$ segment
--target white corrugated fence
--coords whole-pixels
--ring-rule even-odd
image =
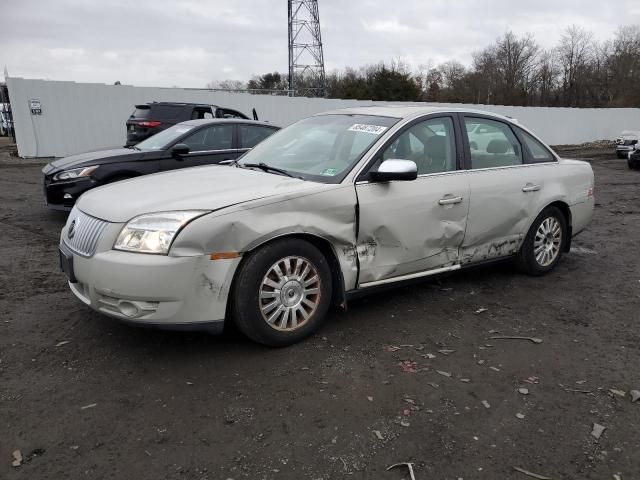
[[[126,121],[136,104],[157,101],[194,102],[229,107],[243,112],[250,117],[252,109],[256,109],[261,120],[284,126],[316,113],[339,108],[389,103],[384,102],[257,95],[206,90],[95,84],[16,78],[6,78],[14,118],[18,154],[22,157],[58,157],[123,145],[126,140]],[[494,112],[516,118],[535,132],[549,144],[569,144],[614,138],[623,130],[640,130],[640,109],[632,108],[608,109],[589,109],[450,104],[425,104],[429,105],[465,107]],[[38,105],[34,100],[39,102],[41,114],[32,114],[31,108]]]

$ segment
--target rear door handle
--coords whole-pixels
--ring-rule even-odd
[[[449,205],[454,204],[461,203],[463,199],[461,196],[455,197],[448,196],[443,198],[438,201],[439,205]]]
[[[539,191],[541,188],[541,186],[528,183],[522,189],[522,191],[526,193],[528,192],[532,192]]]

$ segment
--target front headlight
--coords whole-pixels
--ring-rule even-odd
[[[92,172],[97,169],[99,165],[94,165],[96,166],[91,166],[65,170],[54,175],[53,177],[53,181],[59,181],[70,180],[83,177],[89,177]]]
[[[141,215],[130,220],[122,229],[114,245],[113,249],[134,252],[156,254],[167,254],[175,236],[185,225],[194,219],[208,213],[208,211],[192,210],[188,211],[175,211],[161,212]]]

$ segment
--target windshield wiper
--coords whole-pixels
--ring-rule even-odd
[[[128,145],[130,146],[125,145],[124,148],[138,150],[138,151],[142,151],[143,150],[134,145]]]
[[[236,165],[241,167],[252,168],[258,168],[266,172],[272,172],[287,176],[293,178],[303,179],[302,177],[296,176],[287,171],[286,170],[271,166],[263,162],[258,163],[237,163]]]

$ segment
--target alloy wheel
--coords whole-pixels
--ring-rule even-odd
[[[279,260],[271,266],[261,282],[259,294],[259,305],[262,316],[266,323],[278,331],[293,331],[304,325],[315,312],[320,302],[321,282],[317,269],[310,261],[305,258],[296,256],[289,256]]]

